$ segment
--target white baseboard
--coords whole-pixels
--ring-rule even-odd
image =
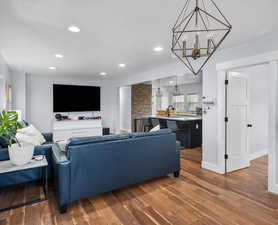
[[[258,158],[268,154],[268,149],[263,149],[262,151],[256,152],[249,155],[249,159],[252,160],[254,160]]]
[[[270,192],[276,194],[278,194],[278,184],[274,184],[276,185],[269,185],[268,190]]]
[[[210,163],[203,161],[202,162],[202,168],[215,172],[220,174],[224,174],[225,173],[218,165]]]

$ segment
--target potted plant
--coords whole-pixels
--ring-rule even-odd
[[[18,165],[23,165],[31,161],[34,151],[34,145],[19,143],[16,137],[17,130],[21,128],[23,128],[22,127],[18,121],[18,116],[17,112],[11,111],[7,111],[3,110],[0,114],[0,135],[7,141],[8,145],[8,150],[10,159],[13,164]]]

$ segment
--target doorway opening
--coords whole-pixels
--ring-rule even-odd
[[[131,86],[124,86],[119,88],[119,117],[120,115],[119,122],[119,132],[122,133],[130,133],[132,129],[131,118]]]
[[[151,132],[167,128],[176,134],[176,138],[182,148],[181,155],[183,159],[196,162],[201,167],[203,151],[202,150],[202,140],[203,136],[202,131],[202,122],[203,112],[207,113],[208,109],[203,109],[202,98],[203,100],[203,84],[201,75],[196,77],[192,74],[180,74],[178,75],[165,77],[157,79],[127,85],[119,88],[119,133],[142,132]]]

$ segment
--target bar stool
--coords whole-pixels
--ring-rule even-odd
[[[177,122],[173,120],[167,120],[167,128],[168,128],[172,130],[172,132],[176,133],[178,130]]]
[[[156,127],[156,126],[160,125],[159,119],[153,118],[151,118],[151,122],[152,128]]]
[[[148,132],[151,128],[151,124],[149,118],[142,118],[141,122],[142,120],[143,132]]]

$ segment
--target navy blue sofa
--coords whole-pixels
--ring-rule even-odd
[[[170,130],[166,129],[155,132],[145,133],[137,133],[126,135],[115,135],[99,137],[83,138],[71,138],[63,151],[58,145],[54,144],[52,154],[58,198],[58,202],[61,213],[66,212],[68,204],[73,202],[117,189],[144,181],[164,176],[173,172],[175,177],[179,176],[180,166],[180,155],[179,151],[180,147],[176,143],[176,136]]]
[[[39,168],[35,168],[27,171],[17,172],[6,174],[1,174],[0,177],[0,188],[18,184],[34,181],[38,180],[42,178],[41,170]],[[35,146],[34,155],[45,155],[47,159],[49,164],[48,167],[48,175],[49,179],[51,177],[53,173],[52,160],[52,153],[53,137],[52,133],[43,133],[44,138],[45,137],[46,141],[47,142],[40,146]],[[6,147],[0,146],[0,161],[7,160],[9,160],[8,148]]]

